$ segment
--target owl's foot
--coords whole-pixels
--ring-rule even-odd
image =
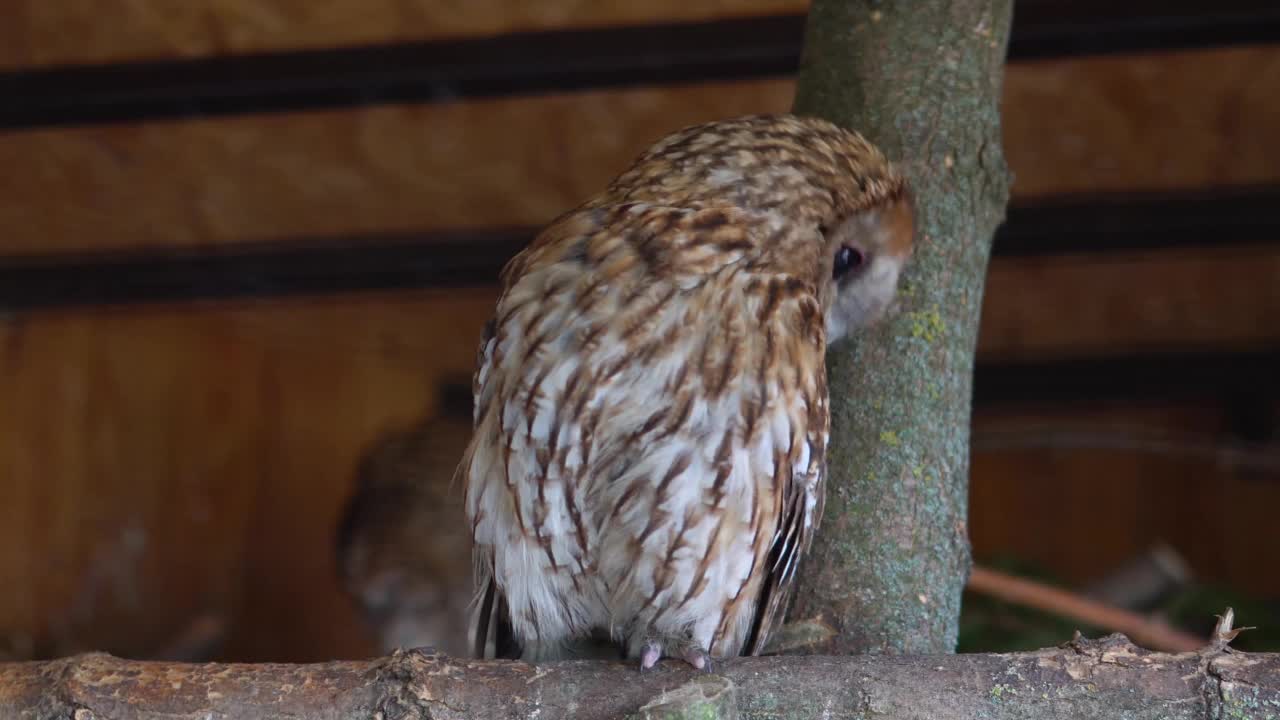
[[[694,648],[685,651],[682,655],[682,658],[696,669],[709,673],[713,672],[712,661],[710,654],[701,648]]]
[[[653,667],[662,656],[662,647],[657,640],[650,640],[645,642],[640,657],[641,661],[640,670],[644,671]]]
[[[695,642],[685,637],[652,637],[645,640],[640,653],[640,670],[644,671],[654,667],[659,660],[664,657],[673,658],[680,658],[696,669],[712,673],[712,660],[710,654],[703,648]]]

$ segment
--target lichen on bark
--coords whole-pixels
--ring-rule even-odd
[[[791,620],[827,625],[834,632],[802,651],[826,653],[878,652],[933,653],[955,650],[960,600],[970,561],[966,526],[970,403],[977,327],[992,235],[1004,216],[1009,180],[1000,145],[999,103],[1012,0],[924,0],[894,3],[871,0],[814,0],[810,11],[794,111],[820,116],[864,134],[904,169],[911,183],[917,207],[917,248],[903,280],[898,307],[879,327],[832,348],[827,356],[833,420],[824,521],[802,571]]]

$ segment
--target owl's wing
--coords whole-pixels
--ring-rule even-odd
[[[530,306],[528,285],[538,282],[547,270],[580,260],[577,240],[600,230],[602,218],[599,212],[570,212],[560,217],[532,240],[528,246],[505,264],[499,277],[500,293],[497,311],[482,330],[472,382],[473,404],[473,423],[478,435],[483,419],[487,417],[495,404],[503,402],[500,394],[503,354],[517,352],[524,338],[516,326],[529,319],[512,312],[511,306]],[[485,658],[491,634],[494,650],[493,658],[519,658],[522,651],[512,625],[507,600],[493,575],[494,562],[493,549],[476,547],[474,551],[473,570],[479,607],[473,629],[473,650],[475,657]],[[474,437],[458,467],[455,479],[467,479],[475,453],[482,452]],[[511,300],[513,294],[520,299]]]
[[[822,516],[826,467],[825,453],[829,432],[829,413],[824,360],[825,342],[801,342],[795,350],[797,366],[808,370],[812,375],[810,383],[798,382],[799,392],[787,407],[781,407],[773,412],[786,417],[783,421],[790,424],[792,443],[799,442],[805,445],[798,454],[793,447],[776,449],[779,454],[793,459],[783,473],[782,507],[774,537],[768,553],[756,613],[744,645],[744,654],[759,655],[773,633],[783,621],[793,589],[797,566],[807,552]]]
[[[630,475],[652,481],[678,464],[656,469],[670,455],[641,449],[672,446],[671,434],[683,432],[695,443],[713,428],[695,432],[691,424],[708,423],[707,403],[714,402],[731,421],[742,402],[758,408],[750,455],[761,463],[740,465],[768,496],[769,527],[761,527],[750,584],[767,588],[752,638],[767,639],[813,526],[826,433],[823,315],[812,287],[776,269],[778,258],[760,252],[782,246],[780,236],[797,230],[778,215],[718,207],[684,209],[625,203],[586,209],[553,225],[507,266],[498,311],[482,342],[475,382],[477,432],[466,464],[469,483],[482,489],[468,503],[475,535],[489,538],[477,557],[481,590],[487,597],[476,636],[478,646],[504,616],[502,591],[492,583],[496,526],[529,525],[525,544],[546,551],[547,567],[530,570],[542,554],[521,554],[523,590],[535,582],[539,593],[582,593],[570,586],[578,569],[559,559],[584,560],[591,534],[575,513],[573,491],[581,501],[619,509],[627,504]],[[702,468],[680,467],[711,482],[716,474],[716,448],[701,447]],[[627,523],[653,525],[639,510],[610,523],[616,529]],[[537,492],[546,487],[565,488],[564,502],[551,503]],[[594,490],[581,484],[614,472],[627,473]],[[484,497],[484,488],[506,495],[501,503]],[[610,413],[607,426],[596,426],[605,405]],[[751,400],[728,389],[748,386]],[[523,607],[529,603],[514,596],[505,599]]]

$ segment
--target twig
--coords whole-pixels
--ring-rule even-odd
[[[1230,643],[1242,632],[1256,628],[1249,626],[1233,629],[1234,615],[1234,608],[1228,607],[1223,615],[1218,616],[1218,621],[1215,626],[1208,650],[1226,651]]]
[[[1154,649],[1172,652],[1190,652],[1205,647],[1206,640],[1176,629],[1163,622],[1147,618],[1137,613],[1100,603],[1070,592],[980,566],[974,566],[967,586],[972,591],[1072,619],[1090,625],[1125,634],[1139,644]]]

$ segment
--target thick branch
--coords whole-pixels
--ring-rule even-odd
[[[52,661],[0,665],[0,717],[147,720],[178,720],[202,718],[562,718],[566,719],[688,717],[759,719],[875,716],[942,720],[979,717],[1168,718],[1262,717],[1280,712],[1280,655],[1235,653],[1215,645],[1201,653],[1163,654],[1142,651],[1118,635],[1098,641],[1076,641],[1061,648],[1020,654],[978,655],[741,658],[725,662],[714,675],[697,673],[681,663],[666,663],[643,675],[631,664],[581,661],[534,666],[508,661],[465,661],[411,650],[373,661],[294,665],[204,665],[133,662],[99,653]]]
[[[961,593],[970,561],[966,531],[968,454],[973,356],[991,237],[1004,215],[1009,180],[1001,151],[998,106],[1011,0],[917,0],[887,4],[876,0],[813,0],[794,109],[800,113],[822,116],[867,135],[905,168],[917,196],[918,248],[905,276],[899,311],[875,331],[832,349],[828,356],[833,424],[824,522],[804,567],[791,618],[820,640],[807,646],[810,652],[950,652],[956,642]]]

